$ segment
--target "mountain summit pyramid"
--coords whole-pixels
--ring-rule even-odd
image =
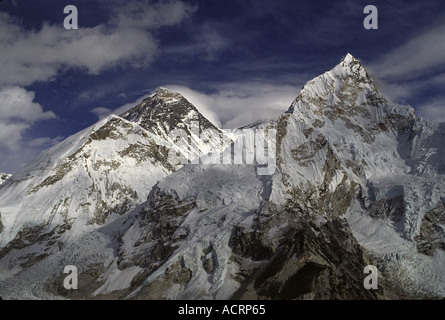
[[[145,129],[159,136],[167,138],[169,133],[176,129],[185,129],[189,130],[190,122],[195,121],[199,123],[200,131],[210,128],[219,131],[219,129],[212,124],[189,102],[180,94],[163,87],[160,87],[140,104],[128,111],[122,114],[121,117],[138,124]]]
[[[169,162],[168,152],[177,142],[170,133],[180,128],[203,150],[192,150],[188,144],[179,145],[179,150],[185,155],[224,151],[217,138],[201,140],[192,130],[190,121],[199,121],[201,131],[206,128],[218,129],[208,121],[182,96],[161,87],[140,104],[120,116],[111,116],[60,143],[9,179],[0,188],[0,209],[3,228],[0,234],[0,294],[3,298],[140,299],[433,299],[445,297],[445,123],[417,118],[412,107],[394,104],[383,97],[359,61],[349,54],[337,66],[307,83],[287,110],[275,122],[250,126],[276,130],[276,171],[268,176],[257,176],[257,165],[187,164]],[[64,290],[62,270],[67,264],[79,268],[79,290]],[[368,290],[363,287],[364,267],[374,265],[379,271],[378,290]]]

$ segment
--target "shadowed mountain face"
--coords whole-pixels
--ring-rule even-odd
[[[276,171],[266,176],[257,174],[257,164],[182,164],[168,156],[172,148],[188,159],[211,152],[222,153],[226,148],[221,142],[222,132],[208,121],[182,95],[160,88],[138,106],[119,116],[112,116],[64,141],[28,165],[0,188],[1,233],[0,238],[0,295],[7,298],[142,299],[345,299],[436,298],[445,296],[444,206],[445,186],[443,172],[444,128],[442,123],[417,118],[412,107],[392,104],[379,93],[374,83],[358,60],[348,54],[337,66],[306,84],[290,107],[276,122],[246,126],[244,130],[276,131],[276,138],[266,142],[275,144]],[[79,270],[79,289],[68,291],[63,286],[63,267],[74,264]],[[363,285],[365,265],[376,265],[379,272],[378,290],[366,290]],[[177,140],[177,130],[185,132],[185,140]]]

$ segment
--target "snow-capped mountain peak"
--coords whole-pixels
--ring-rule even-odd
[[[287,112],[292,114],[301,122],[321,130],[332,129],[343,127],[366,135],[379,130],[388,126],[389,119],[395,114],[399,117],[405,118],[407,122],[412,121],[416,118],[414,109],[408,106],[401,106],[391,103],[380,93],[373,80],[361,63],[349,53],[334,68],[307,82]]]
[[[177,92],[171,90],[165,87],[158,87],[155,91],[151,96],[155,96],[158,98],[163,100],[167,103],[175,102],[179,100],[184,98],[182,95]]]
[[[358,61],[352,54],[348,52],[342,60],[343,62],[348,63],[356,61]]]
[[[199,131],[201,132],[206,129],[211,129],[219,132],[221,131],[206,118],[184,97],[180,94],[163,87],[159,87],[155,92],[145,99],[141,103],[120,116],[132,122],[137,123],[147,130],[159,136],[166,138],[174,129],[183,129],[188,132],[192,131],[190,127],[193,123],[199,125]]]
[[[345,67],[353,65],[357,65],[361,66],[361,64],[359,60],[354,57],[351,53],[347,53],[344,57],[338,64],[343,65],[341,66]]]
[[[347,54],[345,58],[338,63],[334,68],[307,82],[290,108],[290,112],[301,111],[297,107],[298,103],[305,105],[316,103],[317,105],[323,103],[327,106],[331,107],[336,105],[343,106],[350,106],[356,104],[360,105],[371,100],[374,104],[381,103],[385,103],[386,99],[381,96],[373,81],[359,61],[350,54]]]
[[[361,89],[365,89],[379,94],[377,87],[376,87],[373,79],[369,75],[367,71],[360,61],[348,53],[333,69],[328,72],[331,77],[336,77],[341,79],[345,81],[344,85],[350,84],[353,82],[357,83]]]

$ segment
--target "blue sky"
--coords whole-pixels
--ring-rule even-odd
[[[70,135],[93,124],[106,114],[123,112],[159,86],[166,86],[182,93],[216,124],[224,128],[234,128],[257,120],[276,119],[280,113],[286,110],[305,82],[331,68],[348,52],[360,59],[376,81],[380,90],[393,102],[412,105],[421,116],[445,121],[445,1],[424,1],[336,1],[204,0],[198,1],[88,0],[2,0],[0,7],[0,171],[13,173],[44,150]],[[78,8],[79,30],[64,30],[64,7],[71,4]],[[378,30],[366,30],[363,26],[364,6],[374,4],[378,10]]]

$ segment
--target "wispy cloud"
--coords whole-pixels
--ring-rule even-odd
[[[180,93],[202,113],[207,119],[220,128],[229,129],[237,128],[254,122],[260,120],[277,120],[280,114],[287,110],[292,102],[298,94],[298,87],[287,84],[274,84],[262,82],[248,82],[244,83],[227,83],[215,85],[214,90],[210,93],[195,90],[183,85],[164,85],[169,89]],[[116,109],[112,109],[101,107],[91,110],[100,120],[111,114],[121,114],[140,103],[150,95],[148,93],[137,100],[137,101],[125,104]]]
[[[190,57],[200,57],[205,60],[210,61],[217,59],[218,55],[226,49],[230,49],[232,44],[231,40],[221,31],[215,25],[207,24],[202,25],[199,29],[194,32],[190,40],[185,43],[181,44],[176,43],[163,48],[163,53],[171,55],[179,55],[183,58]]]
[[[386,54],[372,66],[378,72],[381,77],[394,79],[408,76],[412,78],[424,75],[433,69],[438,70],[445,70],[445,44],[444,40],[445,28],[445,15],[441,22],[432,26],[410,39],[404,44]]]
[[[49,111],[44,112],[40,104],[34,101],[34,92],[28,91],[21,87],[16,86],[12,87],[5,87],[0,90],[0,148],[1,170],[13,172],[21,165],[26,157],[23,155],[33,150],[23,151],[28,148],[41,147],[48,144],[48,140],[35,141],[28,145],[24,138],[25,133],[34,123],[55,118],[56,116],[53,112]]]
[[[286,84],[272,84],[260,82],[248,82],[244,83],[221,84],[216,87],[214,93],[205,93],[194,90],[184,86],[171,85],[167,85],[167,87],[184,95],[191,103],[195,105],[200,112],[215,124],[226,129],[231,129],[243,126],[259,120],[276,120],[281,113],[287,110],[290,105],[299,92],[295,86]]]
[[[27,30],[13,17],[6,13],[0,13],[0,69],[2,73],[0,80],[0,85],[28,85],[38,81],[49,81],[65,68],[80,68],[91,74],[97,74],[107,69],[124,64],[129,64],[135,66],[146,65],[153,60],[158,51],[158,43],[152,31],[163,26],[169,26],[177,24],[194,12],[197,8],[184,2],[178,1],[161,2],[154,4],[133,1],[123,6],[115,9],[108,22],[89,28],[80,28],[76,30],[66,30],[60,25],[55,25],[45,22],[39,30]]]
[[[377,83],[383,94],[390,98],[393,102],[411,104],[415,108],[418,115],[422,117],[441,121],[445,120],[444,112],[445,108],[445,44],[444,40],[445,30],[445,15],[443,15],[427,27],[425,27],[399,46],[382,55],[368,66],[374,78],[377,78]],[[411,101],[415,102],[413,105]]]
[[[445,98],[437,98],[439,99],[434,99],[423,104],[417,107],[417,114],[422,117],[429,119],[431,119],[441,121],[445,121]]]
[[[53,146],[61,141],[66,137],[58,136],[53,138],[47,137],[37,138],[30,140],[26,142],[26,145],[32,148],[48,148]]]

